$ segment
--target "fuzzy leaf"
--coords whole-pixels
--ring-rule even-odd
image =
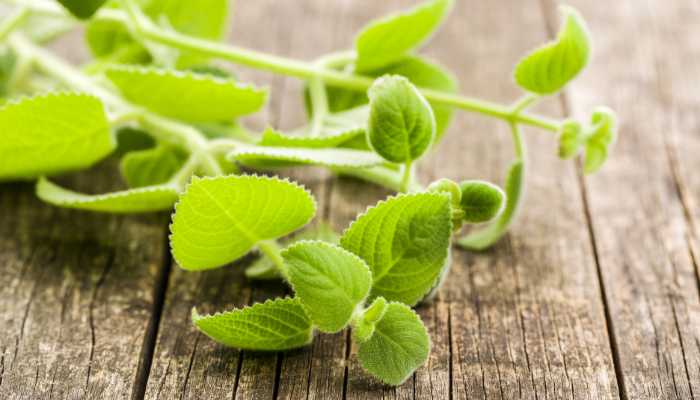
[[[543,95],[556,93],[571,80],[587,65],[590,54],[590,36],[586,24],[576,10],[570,7],[562,6],[561,10],[564,17],[564,23],[555,40],[533,51],[521,60],[516,66],[514,73],[516,82],[525,89],[531,92]]]
[[[256,88],[250,85],[239,84],[233,80],[218,78],[213,76],[172,70],[140,67],[119,66],[109,69],[106,74],[112,82],[116,85],[127,100],[147,108],[162,115],[191,122],[202,122],[225,121],[257,111],[264,106],[267,96],[266,90]]]
[[[362,316],[358,319],[353,327],[353,337],[359,342],[365,342],[370,339],[374,333],[376,325],[383,317],[388,306],[387,301],[382,297],[377,297],[371,305],[363,312]]]
[[[222,176],[213,178],[194,178],[178,202],[171,227],[170,242],[174,258],[184,270],[201,270],[213,268],[226,264],[244,255],[262,240],[275,239],[290,233],[308,223],[315,214],[316,204],[311,194],[297,184],[275,178],[252,176]]]
[[[141,213],[171,209],[177,200],[179,192],[173,187],[168,185],[153,186],[96,195],[84,194],[65,189],[41,177],[36,186],[36,194],[41,200],[60,207],[114,213]]]
[[[449,13],[454,2],[453,0],[431,0],[409,10],[389,16],[371,23],[364,28],[355,39],[355,48],[357,53],[356,68],[358,72],[371,71],[392,64],[419,47],[428,40]]]
[[[419,56],[406,56],[392,65],[375,71],[368,72],[364,74],[375,78],[385,75],[399,75],[408,79],[417,87],[451,93],[457,93],[457,81],[452,73],[442,66]],[[330,86],[326,88],[330,112],[336,113],[357,107],[368,103],[368,98],[366,93],[335,87]],[[454,108],[431,102],[436,122],[436,141],[443,135],[451,120]]]
[[[510,226],[517,214],[521,196],[524,196],[525,188],[525,169],[522,160],[517,160],[510,167],[505,181],[506,203],[504,210],[498,218],[486,227],[471,233],[466,236],[459,239],[457,243],[462,247],[469,250],[484,250],[500,239]]]
[[[399,385],[412,375],[414,371],[426,362],[430,351],[430,340],[428,333],[419,316],[407,306],[403,304],[393,302],[388,304],[382,318],[375,326],[374,332],[368,340],[359,344],[358,359],[365,370],[383,382],[395,386]]]
[[[617,134],[617,120],[615,112],[605,107],[599,107],[592,113],[591,123],[594,129],[588,138],[585,147],[584,173],[589,174],[596,172],[603,164],[607,159],[611,147],[615,142]]]
[[[562,123],[559,135],[559,157],[563,159],[568,159],[574,157],[579,151],[581,147],[585,142],[585,138],[583,134],[581,125],[577,121],[567,120]]]
[[[404,194],[382,201],[355,220],[341,237],[341,245],[367,262],[372,272],[373,280],[371,298],[381,296],[391,301],[399,301],[413,306],[426,295],[437,283],[447,260],[452,227],[451,216],[450,196],[443,193],[425,193]]]
[[[388,76],[377,79],[369,91],[370,105],[370,117],[368,127],[368,141],[376,152],[387,160],[396,163],[405,163],[418,159],[430,146],[435,136],[435,119],[432,109],[425,99],[407,79],[397,76]]]
[[[301,347],[310,343],[312,339],[312,324],[301,305],[299,299],[284,298],[258,303],[252,306],[212,315],[199,315],[195,309],[192,310],[192,320],[197,328],[214,340],[225,345],[246,350],[278,351]]]
[[[349,129],[343,129],[320,136],[287,135],[273,129],[269,129],[265,130],[258,144],[261,146],[275,147],[326,148],[338,147],[356,138],[356,137],[365,135],[365,129],[361,128],[351,128]]]
[[[186,160],[186,156],[176,149],[165,145],[160,145],[155,148],[131,152],[125,155],[120,162],[120,170],[129,187],[135,188],[160,184],[165,183],[182,167]]]
[[[372,152],[359,150],[338,148],[300,148],[256,146],[240,145],[226,157],[231,160],[240,161],[247,165],[266,166],[270,167],[294,165],[315,165],[331,167],[352,167],[356,168],[376,166],[382,164],[384,160]]]
[[[91,17],[107,0],[58,0],[70,13],[77,17],[81,19],[86,19]]]
[[[460,207],[464,213],[464,221],[468,223],[480,223],[488,221],[496,217],[502,210],[505,200],[505,193],[498,187],[488,182],[475,180],[473,181],[464,181],[460,183],[461,194]]]
[[[87,168],[113,151],[116,145],[110,130],[102,103],[97,98],[87,95],[63,93],[53,93],[8,103],[0,107],[0,180],[13,179],[18,178],[22,179],[79,169]]]
[[[340,331],[348,325],[358,305],[363,304],[369,292],[372,278],[368,267],[365,262],[354,254],[338,246],[321,241],[300,241],[283,250],[282,255],[288,268],[289,280],[296,294],[313,323],[323,332],[334,333]]]

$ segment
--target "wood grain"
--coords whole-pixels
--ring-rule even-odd
[[[573,112],[582,118],[602,100],[621,114],[620,138],[610,163],[597,175],[586,179],[586,189],[601,274],[603,280],[620,372],[623,377],[625,398],[633,399],[680,398],[700,398],[700,307],[696,273],[689,246],[692,231],[678,191],[678,184],[689,191],[692,184],[675,175],[668,148],[685,153],[697,142],[697,131],[685,131],[677,125],[680,120],[688,121],[695,112],[688,109],[690,98],[697,104],[697,94],[687,85],[697,81],[689,75],[694,66],[683,61],[694,57],[685,54],[695,48],[690,29],[697,30],[698,10],[689,3],[619,1],[602,9],[584,1],[574,1],[590,22],[592,31],[596,33],[596,58],[591,69],[571,92],[569,103]],[[680,150],[672,143],[678,140],[687,141],[689,148]],[[691,159],[683,157],[683,169],[698,161],[696,156]],[[696,214],[689,220],[698,221]]]

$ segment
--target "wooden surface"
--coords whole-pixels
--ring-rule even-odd
[[[585,118],[596,105],[606,104],[617,110],[621,120],[620,139],[609,163],[596,176],[584,177],[576,164],[557,159],[555,138],[543,131],[525,130],[530,154],[528,198],[516,226],[494,249],[477,255],[455,249],[451,277],[435,302],[417,309],[430,331],[434,349],[428,363],[400,388],[382,387],[361,371],[347,334],[318,335],[311,347],[284,353],[254,353],[225,348],[197,333],[188,319],[193,305],[208,313],[289,293],[282,283],[250,284],[241,272],[253,255],[227,268],[192,274],[177,269],[166,250],[167,215],[117,217],[55,209],[34,199],[30,184],[3,184],[0,193],[0,399],[73,398],[338,399],[412,398],[427,399],[700,399],[700,123],[700,2],[623,0],[601,3],[571,0],[589,22],[596,43],[592,66],[566,93],[537,107],[540,112]],[[458,73],[462,92],[508,103],[520,94],[510,78],[512,66],[524,52],[555,34],[558,20],[554,1],[459,0],[450,19],[425,52]],[[370,19],[415,1],[302,0],[292,1],[238,2],[231,35],[233,43],[310,60],[325,52],[350,46],[354,32]],[[512,156],[508,129],[502,122],[459,112],[444,142],[419,170],[423,182],[446,176],[453,179],[480,178],[500,182]],[[320,170],[284,171],[311,188],[319,202],[319,215],[341,230],[368,205],[388,195],[386,191],[349,179],[337,179]],[[240,78],[271,86],[272,103],[251,123],[290,127],[303,122],[299,81],[241,69]],[[102,189],[110,179],[108,171],[71,178],[74,185]]]

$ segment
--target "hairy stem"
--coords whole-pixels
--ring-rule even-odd
[[[30,10],[25,7],[20,7],[17,9],[0,23],[0,41],[6,40],[7,36],[20,26],[26,19],[30,14]]]
[[[399,191],[404,193],[410,191],[410,186],[414,176],[413,171],[413,165],[412,161],[408,161],[403,165],[402,170],[402,177],[400,185]]]
[[[288,281],[288,270],[283,258],[282,259],[280,245],[274,240],[265,240],[267,241],[262,241],[257,244],[258,249],[266,256],[270,259],[284,278]]]

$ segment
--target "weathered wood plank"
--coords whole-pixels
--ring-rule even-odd
[[[617,398],[618,394],[593,254],[588,234],[580,188],[574,166],[557,158],[555,141],[549,133],[526,129],[527,141],[531,150],[528,197],[518,221],[508,236],[491,251],[480,254],[471,254],[455,249],[453,267],[441,300],[448,303],[450,328],[445,330],[452,350],[452,393],[454,398]],[[530,2],[492,1],[458,3],[452,21],[435,40],[429,51],[459,74],[464,92],[506,102],[512,101],[520,94],[511,83],[511,70],[520,56],[546,39],[545,21],[541,9]],[[445,176],[455,179],[484,178],[500,182],[513,154],[507,125],[477,116],[461,115],[428,166],[424,166],[424,176],[432,179]],[[543,112],[560,113],[555,101],[538,108]]]
[[[155,322],[151,319],[165,256],[164,215],[123,217],[57,209],[34,199],[32,184],[5,184],[0,192],[0,322],[3,331],[0,337],[0,399],[70,398],[129,398],[142,388],[144,361]],[[110,190],[112,171],[104,167],[100,173],[68,180],[68,184],[95,191]]]
[[[690,202],[689,216],[685,215],[678,191],[680,183],[687,201],[697,193],[697,181],[688,180],[688,168],[697,167],[697,155],[689,152],[698,144],[696,108],[699,104],[692,77],[698,66],[698,48],[692,36],[698,33],[698,4],[679,2],[645,2],[627,1],[613,2],[602,8],[585,1],[574,1],[587,17],[596,36],[596,58],[590,72],[576,86],[569,98],[572,111],[583,117],[602,99],[619,112],[621,119],[620,139],[611,161],[599,175],[586,179],[586,191],[598,255],[626,397],[630,399],[700,398],[700,307],[697,280],[688,240],[693,235],[688,221],[697,221],[696,206]],[[679,153],[677,166],[680,170],[674,181],[673,160],[669,155]]]

